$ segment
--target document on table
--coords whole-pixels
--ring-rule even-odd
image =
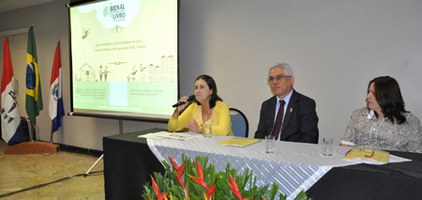
[[[222,145],[230,146],[234,146],[243,147],[248,146],[252,144],[254,144],[262,140],[263,139],[246,138],[238,138],[234,137],[236,138],[232,138],[218,142],[217,144]]]
[[[389,154],[389,152],[381,150],[364,148],[353,148],[346,152],[346,153],[343,159],[345,160],[349,160],[354,161],[358,163],[362,163],[380,165],[388,163],[393,163],[411,161],[410,159],[404,158],[403,158]]]
[[[188,140],[201,137],[203,136],[198,134],[187,132],[176,132],[158,131],[160,132],[151,133],[140,135],[139,134],[138,138],[142,138],[161,139],[167,139],[184,140]]]

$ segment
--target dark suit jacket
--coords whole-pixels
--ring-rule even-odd
[[[314,100],[299,93],[294,90],[293,91],[291,98],[287,107],[283,121],[281,136],[281,141],[288,141],[312,143],[318,143],[319,132],[318,129],[318,117],[316,111],[316,104]],[[273,97],[263,102],[261,107],[260,116],[257,132],[256,130],[254,138],[265,138],[265,136],[271,134],[274,124],[276,104],[277,99],[275,95]]]

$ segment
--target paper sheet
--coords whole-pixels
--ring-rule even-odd
[[[176,132],[158,131],[160,132],[151,133],[140,135],[139,134],[138,138],[142,138],[161,139],[167,139],[184,140],[188,140],[200,137],[202,137],[202,135],[188,132]]]

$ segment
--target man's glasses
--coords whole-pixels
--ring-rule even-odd
[[[268,82],[274,81],[274,80],[278,81],[285,77],[292,77],[290,76],[285,76],[281,74],[277,75],[275,77],[271,76],[268,77]]]

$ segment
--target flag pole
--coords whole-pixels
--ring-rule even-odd
[[[51,131],[50,136],[50,144],[54,143],[53,142],[53,132],[54,134],[53,129],[53,124],[51,121],[51,129],[50,133]]]
[[[35,127],[37,126],[30,120],[31,130],[32,128],[31,134],[30,132],[30,137],[32,141],[36,141],[37,140],[36,129]]]

